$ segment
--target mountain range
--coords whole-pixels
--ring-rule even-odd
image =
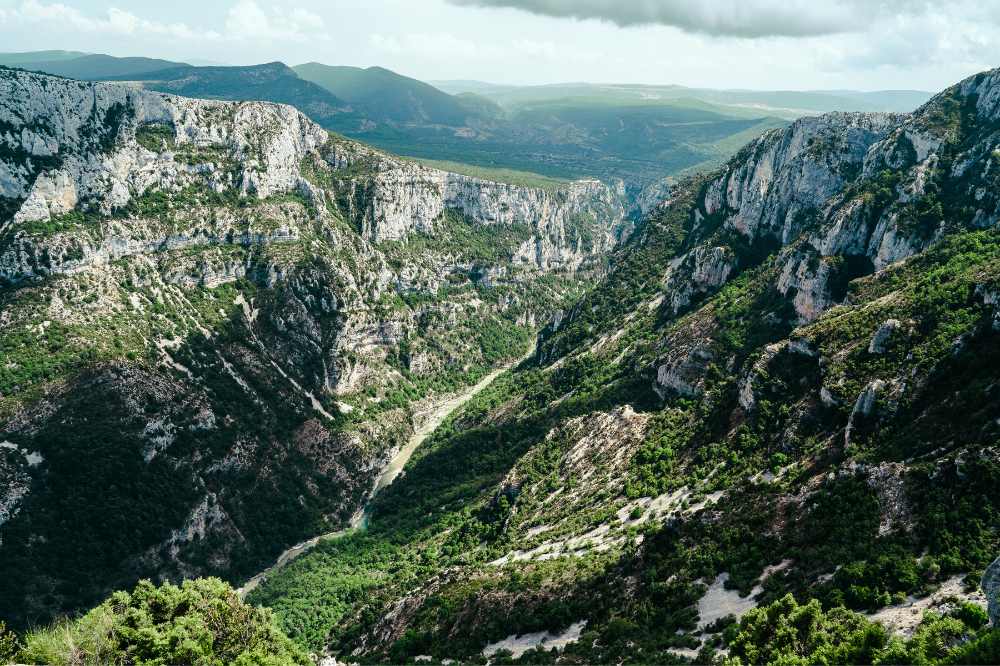
[[[587,177],[624,181],[634,196],[646,185],[690,170],[718,164],[749,139],[799,116],[829,111],[910,111],[930,96],[916,91],[851,92],[725,91],[667,86],[568,84],[520,87],[473,82],[443,82],[438,87],[379,68],[335,67],[312,62],[291,68],[279,62],[243,67],[199,67],[155,59],[58,52],[0,54],[0,64],[85,80],[137,80],[150,89],[201,98],[272,101],[292,104],[326,128],[394,152],[423,159],[530,172],[563,179]]]
[[[1000,187],[1000,69],[979,73],[937,94],[911,112],[839,111],[774,122],[718,112],[717,102],[640,103],[562,96],[511,105],[483,86],[458,99],[387,72],[314,66],[188,67],[122,74],[123,81],[85,81],[36,72],[24,63],[0,70],[0,616],[0,658],[31,663],[437,663],[986,664],[1000,657]],[[574,180],[481,169],[465,152],[457,171],[424,164],[324,129],[316,113],[387,141],[433,135],[432,119],[481,108],[482,132],[516,132],[542,163],[563,158],[553,137],[572,128],[587,146],[612,117],[629,129],[595,147],[615,168]],[[638,181],[656,184],[692,124],[719,147],[719,163],[639,191],[623,182],[628,169],[656,162]],[[633,156],[634,145],[657,143],[662,158]],[[667,120],[667,135],[643,133]]]

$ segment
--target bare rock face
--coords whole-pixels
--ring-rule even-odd
[[[988,566],[984,573],[981,585],[987,598],[990,621],[993,627],[1000,627],[1000,556],[992,564]]]
[[[885,390],[885,382],[877,379],[869,383],[860,393],[857,398],[844,433],[845,445],[850,444],[852,433],[857,427],[859,422],[870,417],[875,413],[878,398]]]
[[[453,173],[390,157],[352,143],[334,142],[325,158],[332,164],[368,164],[371,170],[351,180],[342,193],[352,221],[363,237],[374,243],[403,240],[415,233],[433,234],[447,210],[456,212],[474,224],[497,228],[526,228],[531,233],[514,260],[544,269],[557,268],[575,270],[589,258],[604,253],[616,243],[625,224],[624,194],[596,180],[579,180],[554,189],[526,187],[491,181]]]
[[[160,124],[174,128],[173,144],[178,147],[225,147],[239,158],[241,170],[232,176],[241,190],[261,197],[295,188],[299,180],[298,165],[304,153],[324,143],[327,133],[291,107],[258,102],[234,103],[187,99],[116,84],[78,82],[5,69],[0,75],[0,126],[10,127],[2,136],[6,151],[14,157],[0,165],[0,196],[23,201],[12,223],[46,220],[83,203],[107,213],[121,207],[153,185],[172,186],[191,166],[148,150],[135,140],[136,129],[145,124]]]
[[[896,319],[888,319],[880,325],[869,343],[868,352],[874,354],[880,354],[884,353],[888,342],[895,331],[901,327],[901,322]]]

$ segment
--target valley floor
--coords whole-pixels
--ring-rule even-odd
[[[283,551],[272,566],[250,578],[238,591],[241,597],[245,597],[275,572],[297,557],[307,552],[323,540],[337,539],[357,530],[366,530],[369,519],[369,505],[379,493],[398,477],[417,448],[430,435],[452,414],[460,409],[475,396],[490,385],[498,376],[532,355],[534,351],[533,345],[528,353],[517,361],[503,366],[492,371],[475,384],[454,394],[438,399],[427,409],[415,415],[418,425],[403,447],[396,452],[376,479],[366,504],[356,512],[347,528],[320,535],[301,542]]]

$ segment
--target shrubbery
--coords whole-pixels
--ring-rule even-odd
[[[130,592],[120,591],[79,619],[57,623],[49,628],[27,634],[22,648],[15,658],[28,663],[57,665],[112,664],[142,664],[152,666],[172,664],[195,664],[202,666],[311,664],[310,659],[277,628],[270,611],[245,604],[228,584],[213,578],[185,581],[181,587],[168,584],[157,587],[148,581],[142,581]]]
[[[730,655],[725,661],[726,666],[745,664],[989,664],[1000,663],[1000,630],[986,628],[986,614],[980,607],[967,603],[959,603],[947,614],[927,612],[911,638],[890,637],[882,626],[866,619],[863,615],[838,607],[824,612],[816,599],[800,606],[790,594],[768,606],[750,610],[738,624],[727,629],[727,639]]]

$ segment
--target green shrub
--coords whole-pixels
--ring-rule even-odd
[[[824,612],[816,599],[800,606],[790,594],[767,606],[751,610],[743,617],[735,631],[731,629],[726,633],[731,656],[726,666],[745,664],[1000,664],[1000,631],[985,628],[985,613],[977,606],[963,602],[946,615],[927,612],[911,638],[907,640],[896,636],[890,640],[883,626],[867,620],[864,616],[841,607],[836,607]]]
[[[138,143],[150,151],[158,153],[166,149],[172,149],[175,144],[175,139],[176,133],[172,124],[158,123],[148,123],[138,127],[136,131],[136,139]]]
[[[16,634],[6,629],[6,624],[0,620],[0,663],[7,663],[12,661],[18,652],[19,645]]]
[[[185,581],[181,587],[168,584],[157,587],[148,581],[141,581],[132,592],[118,591],[102,604],[75,621],[62,621],[49,628],[29,633],[18,658],[28,663],[60,665],[109,664],[141,664],[153,666],[172,664],[196,664],[200,666],[310,664],[309,660],[277,627],[269,610],[253,607],[243,602],[229,585],[216,578]]]
[[[842,608],[837,608],[825,613],[816,599],[800,606],[790,594],[768,606],[751,610],[742,619],[735,637],[730,644],[730,655],[738,659],[737,663],[756,664],[771,663],[794,664],[839,663],[872,663],[876,653],[887,644],[886,630],[879,625],[869,622],[862,616]]]

